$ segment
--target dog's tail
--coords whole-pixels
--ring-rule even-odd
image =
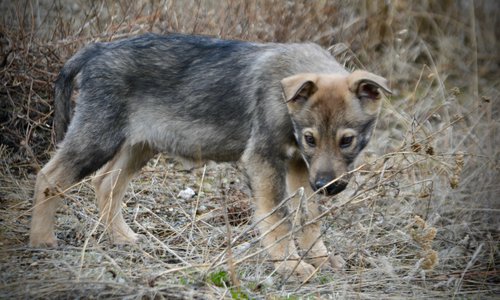
[[[56,143],[57,142],[61,141],[64,137],[70,121],[72,113],[72,108],[71,97],[74,86],[74,80],[75,78],[87,62],[93,57],[97,55],[100,49],[99,44],[92,44],[81,50],[70,59],[69,59],[61,70],[56,80],[55,85],[54,114],[54,119],[53,124]]]

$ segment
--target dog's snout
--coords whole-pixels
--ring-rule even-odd
[[[314,183],[313,188],[315,190],[320,190],[320,189],[327,195],[331,196],[339,193],[345,189],[348,183],[345,181],[341,180],[328,185],[328,183],[335,179],[334,178],[333,176],[319,176]]]

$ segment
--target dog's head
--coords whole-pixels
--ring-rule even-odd
[[[302,156],[308,167],[310,184],[314,190],[323,189],[329,195],[334,195],[345,189],[350,178],[346,173],[352,170],[354,160],[367,144],[371,136],[381,104],[381,90],[387,93],[391,93],[384,78],[365,71],[356,71],[348,75],[304,73],[285,78],[281,82],[285,99],[294,128],[296,137]],[[334,183],[327,185],[339,176],[343,176]]]

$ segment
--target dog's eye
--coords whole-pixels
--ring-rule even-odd
[[[307,144],[311,147],[315,147],[316,145],[314,137],[309,133],[308,133],[304,135],[304,138]]]
[[[354,139],[354,136],[345,136],[341,138],[340,143],[340,148],[348,148],[352,143]]]

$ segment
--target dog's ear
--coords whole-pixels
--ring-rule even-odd
[[[303,73],[305,74],[299,74],[288,77],[281,80],[281,85],[284,95],[284,99],[286,103],[293,102],[303,103],[313,94],[318,90],[317,85],[314,83],[317,79],[317,75],[311,74]]]
[[[392,94],[392,91],[388,88],[387,84],[387,80],[384,78],[366,71],[361,70],[357,70],[348,76],[348,84],[349,90],[353,93],[360,99],[379,100],[381,97],[379,90],[380,89],[387,94]]]

